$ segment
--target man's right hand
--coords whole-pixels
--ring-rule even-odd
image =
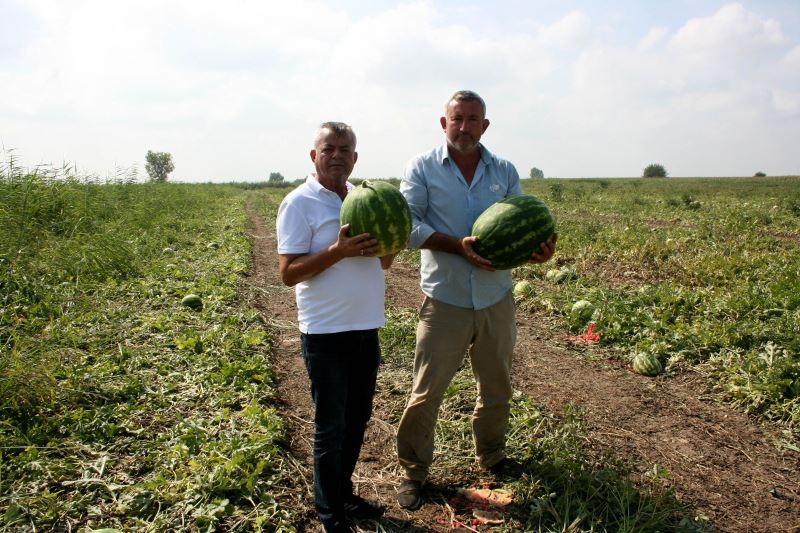
[[[472,245],[479,239],[475,236],[468,236],[463,238],[459,241],[462,251],[461,255],[471,264],[477,267],[491,272],[496,271],[489,260],[482,257],[475,252]]]
[[[459,238],[438,232],[434,232],[423,244],[421,248],[445,252],[461,256],[473,266],[490,271],[497,270],[492,266],[490,261],[477,254],[473,249],[473,243],[479,239],[474,236],[470,236]]]
[[[330,267],[339,261],[347,257],[355,257],[359,256],[370,257],[375,256],[379,248],[377,240],[370,237],[367,232],[353,237],[346,236],[350,225],[345,225],[340,228],[337,241],[325,249],[314,254],[279,254],[279,270],[283,282],[290,287],[298,283],[309,279]]]
[[[332,247],[332,251],[338,254],[342,257],[354,257],[358,256],[371,257],[375,255],[379,249],[379,245],[377,240],[370,237],[370,233],[364,233],[351,237],[347,236],[350,225],[346,224],[340,228],[337,240]]]

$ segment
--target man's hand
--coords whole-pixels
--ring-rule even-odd
[[[344,225],[340,229],[336,242],[325,249],[312,255],[306,254],[279,254],[279,270],[283,282],[290,287],[298,283],[309,279],[330,267],[346,257],[356,257],[360,256],[369,257],[374,257],[379,248],[377,240],[370,237],[368,233],[357,235],[353,237],[347,237],[348,225]]]
[[[337,240],[331,247],[331,251],[342,257],[354,257],[358,256],[371,257],[375,255],[379,249],[378,241],[370,237],[369,233],[363,233],[349,238],[347,235],[350,225],[346,224],[340,228]]]
[[[539,264],[544,263],[551,259],[556,249],[557,234],[554,234],[551,238],[541,244],[540,248],[541,252],[533,252],[528,262]]]
[[[380,259],[381,266],[383,270],[388,270],[391,266],[395,257],[397,254],[396,253],[392,253],[384,256],[382,256],[378,259]]]
[[[475,252],[473,248],[473,243],[477,241],[479,237],[473,236],[468,236],[460,239],[461,254],[470,264],[488,271],[497,271],[492,265],[490,261],[482,257]]]

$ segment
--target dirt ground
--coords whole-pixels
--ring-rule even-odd
[[[717,532],[800,532],[800,454],[774,446],[781,437],[780,431],[718,403],[703,376],[691,372],[653,379],[633,374],[621,363],[603,355],[602,349],[576,346],[565,339],[565,333],[544,317],[519,310],[517,316],[518,336],[513,375],[514,387],[557,414],[569,404],[579,407],[587,427],[587,446],[610,454],[643,472],[657,464],[671,473],[669,481],[678,499],[708,518]],[[265,220],[249,210],[248,230],[253,244],[254,270],[249,281],[254,288],[255,304],[277,331],[274,359],[278,374],[280,410],[287,421],[292,452],[303,467],[304,488],[311,484],[311,440],[313,432],[313,414],[307,377],[300,355],[294,292],[280,283],[273,222]],[[416,512],[407,512],[396,505],[395,490],[401,479],[394,452],[394,426],[387,421],[398,419],[408,391],[382,391],[380,385],[375,407],[355,479],[360,494],[388,505],[386,515],[377,523],[358,525],[363,531],[452,531],[445,487],[436,487],[435,479],[424,506]],[[387,275],[387,305],[416,309],[422,300],[417,269],[397,261]],[[299,530],[318,531],[308,488],[302,496],[304,522],[298,525]]]

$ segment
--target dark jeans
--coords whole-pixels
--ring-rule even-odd
[[[380,349],[377,329],[326,334],[301,334],[302,352],[311,383],[311,392],[315,407],[314,464],[314,490],[316,511],[322,524],[328,524],[344,519],[343,507],[346,496],[352,494],[353,487],[351,479],[360,452],[367,423],[370,418],[380,356]]]

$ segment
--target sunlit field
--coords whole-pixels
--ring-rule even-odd
[[[625,360],[640,351],[655,353],[669,370],[692,365],[712,374],[728,400],[741,409],[780,422],[797,437],[800,433],[800,240],[800,178],[780,178],[690,179],[525,180],[525,191],[545,199],[557,218],[559,237],[556,265],[520,268],[514,273],[519,279],[530,278],[536,281],[537,296],[525,303],[564,317],[565,326],[576,332],[586,327],[587,317],[570,314],[572,303],[583,298],[593,303],[596,312],[589,317],[603,337],[601,342]],[[547,278],[547,270],[558,268],[569,272],[559,284]]]
[[[285,445],[284,425],[274,406],[275,378],[272,363],[272,324],[249,304],[244,277],[251,267],[250,244],[244,229],[246,201],[272,225],[278,202],[291,189],[201,184],[135,184],[125,180],[91,181],[53,170],[34,174],[3,168],[0,185],[0,523],[13,531],[113,527],[123,530],[292,531],[299,516],[282,495],[297,491],[297,465]],[[690,368],[708,375],[730,405],[783,428],[783,446],[797,448],[800,424],[800,177],[799,178],[524,180],[524,191],[543,198],[556,216],[559,238],[555,262],[515,269],[515,280],[531,279],[537,289],[518,305],[553,316],[566,333],[581,334],[591,320],[601,336],[599,347],[624,362],[642,350],[657,355],[669,375]],[[541,474],[549,490],[567,495],[566,500],[547,499],[538,485],[519,486],[520,495],[540,506],[519,524],[560,531],[559,520],[598,504],[608,521],[573,531],[674,531],[682,508],[665,490],[628,483],[622,466],[583,455],[579,416],[546,413],[522,396],[514,404],[512,432],[537,433],[537,442],[514,440],[520,452],[561,470]],[[397,383],[406,384],[415,320],[413,310],[392,308],[382,338],[385,362],[380,392],[403,406]],[[441,434],[469,432],[463,407],[472,404],[469,370],[458,375],[444,406]],[[570,312],[575,301],[590,300],[595,311],[589,315]],[[180,305],[189,292],[202,297],[201,310]],[[686,530],[702,530],[702,523],[682,518]],[[415,263],[415,252],[403,252],[398,260]]]
[[[280,486],[289,486],[282,425],[270,403],[274,393],[269,328],[260,314],[242,300],[242,277],[249,267],[249,243],[244,234],[243,189],[221,185],[150,185],[88,183],[62,176],[13,175],[0,181],[0,297],[0,396],[1,524],[12,530],[77,530],[81,527],[115,526],[125,531],[213,530],[222,523],[248,530],[267,524],[270,531],[291,523],[290,512],[276,504]],[[202,296],[203,308],[197,311],[180,304],[188,292]]]

